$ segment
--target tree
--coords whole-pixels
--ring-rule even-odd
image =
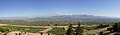
[[[115,23],[115,25],[113,25],[113,31],[116,32],[120,32],[120,21],[119,23]]]
[[[72,29],[73,27],[71,23],[66,33],[66,35],[74,35],[74,30]]]
[[[49,31],[48,34],[49,35],[50,35]]]
[[[21,35],[21,33],[18,34]]]
[[[102,28],[103,26],[103,24],[98,24],[100,25],[96,28]]]
[[[80,22],[78,22],[78,26],[75,32],[75,35],[82,35],[83,30],[80,26]]]
[[[104,35],[103,32],[98,33],[101,35]]]
[[[43,35],[42,31],[40,34]]]
[[[57,27],[58,24],[53,25]]]
[[[18,35],[16,32],[15,35]]]
[[[9,29],[0,28],[0,32],[9,32]]]

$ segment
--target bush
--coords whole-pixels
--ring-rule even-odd
[[[9,29],[0,28],[0,32],[9,32]]]

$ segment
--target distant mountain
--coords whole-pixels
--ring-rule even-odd
[[[0,18],[0,20],[28,20],[32,21],[30,20],[35,21],[55,21],[53,22],[58,21],[63,21],[72,22],[76,22],[80,21],[84,23],[107,23],[116,22],[120,22],[120,18],[115,18],[109,17],[101,16],[87,15],[59,15],[57,16],[44,17],[8,17]]]
[[[78,21],[91,23],[106,23],[115,22],[119,22],[120,20],[120,18],[114,18],[110,17],[100,16],[88,15],[58,15],[60,16],[56,16],[46,17],[41,17],[43,18],[40,17],[32,18],[32,20],[38,20],[51,21]]]
[[[0,17],[0,20],[25,20],[33,18],[36,18],[34,17]]]
[[[0,20],[21,20],[29,18],[30,17],[0,17]]]

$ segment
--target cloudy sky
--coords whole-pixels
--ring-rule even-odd
[[[103,16],[116,17],[120,17],[120,0],[0,0],[0,17],[9,17],[24,16],[45,16],[60,15],[68,15],[81,14],[94,15]]]

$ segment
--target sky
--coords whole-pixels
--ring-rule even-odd
[[[0,17],[10,17],[25,16],[46,16],[61,15],[71,15],[82,14],[93,15],[102,16],[115,17],[119,17],[120,19],[120,0],[0,0]]]

